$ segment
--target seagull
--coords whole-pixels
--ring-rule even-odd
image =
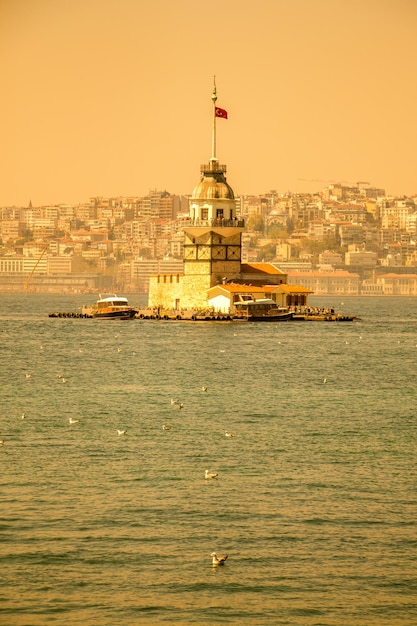
[[[235,436],[234,433],[227,431],[226,430],[225,435],[226,437],[231,438]]]
[[[31,374],[25,374],[26,379],[29,379],[33,376]]]
[[[214,479],[218,477],[218,473],[208,472],[210,471],[206,469],[205,472],[205,480]]]
[[[123,349],[121,348],[117,348],[117,352],[119,353],[122,352]]]
[[[0,440],[0,445],[4,445],[4,440]]]
[[[164,431],[168,431],[171,430],[171,426],[164,424],[162,427],[162,428]]]
[[[61,377],[62,384],[63,383],[67,383],[67,379],[63,377]]]
[[[119,437],[120,436],[125,435],[127,434],[127,430],[119,430],[118,428],[117,432]]]
[[[207,387],[203,385],[201,389],[202,391],[203,392],[207,392]]]
[[[213,552],[211,553],[212,561],[212,566],[215,567],[220,565],[224,565],[224,564],[228,557],[228,555],[218,557],[215,552]]]
[[[179,401],[175,399],[171,399],[171,405],[179,404]]]
[[[79,423],[79,420],[77,419],[75,419],[71,417],[69,419],[69,424],[71,425]]]
[[[324,385],[326,382],[327,384],[327,380],[326,376],[323,380]]]
[[[184,404],[183,403],[179,403],[178,405],[179,409],[183,409],[184,408]]]
[[[22,420],[26,418],[26,415],[24,411],[21,416],[21,418]]]

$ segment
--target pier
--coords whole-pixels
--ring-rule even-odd
[[[155,308],[146,307],[138,310],[136,315],[131,319],[144,320],[164,321],[211,322],[243,322],[248,320],[240,317],[239,318],[227,313],[217,312],[211,309],[203,310],[182,310]],[[345,322],[360,321],[359,317],[332,312],[310,311],[309,312],[295,313],[288,321],[300,322],[307,321],[318,322]],[[94,315],[88,313],[74,312],[53,312],[48,315],[52,318],[89,319],[95,319]],[[275,323],[272,319],[269,323]]]

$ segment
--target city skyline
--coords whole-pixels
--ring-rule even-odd
[[[214,9],[188,0],[155,0],[153,4],[135,0],[88,0],[69,4],[63,0],[1,0],[0,5],[0,59],[4,87],[0,107],[3,124],[0,164],[0,206],[19,206],[85,202],[90,196],[146,196],[150,189],[164,189],[179,195],[190,195],[199,178],[199,165],[209,159],[211,140],[211,89],[216,74],[218,105],[228,112],[228,119],[218,120],[218,159],[228,167],[228,180],[237,195],[259,195],[275,188],[279,192],[312,193],[332,182],[353,183],[364,180],[392,195],[416,195],[415,166],[416,122],[414,113],[416,49],[412,42],[417,21],[417,5],[411,0],[294,0],[260,0],[255,6],[247,0],[226,0]]]

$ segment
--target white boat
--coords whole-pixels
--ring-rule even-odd
[[[104,297],[100,294],[96,304],[90,307],[82,306],[82,313],[98,319],[134,319],[138,311],[129,305],[127,298],[115,295],[111,295]]]

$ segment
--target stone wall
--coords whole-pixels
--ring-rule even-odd
[[[183,277],[183,287],[181,299],[181,307],[188,309],[204,309],[208,307],[208,290],[211,286],[210,281],[210,275],[188,275]]]
[[[180,302],[180,307],[182,307],[181,301],[182,299],[182,287],[183,275],[173,274],[164,275],[158,274],[150,277],[149,284],[149,289],[148,306],[153,307],[160,307],[168,309],[175,309],[178,301]]]
[[[148,307],[161,307],[167,309],[205,309],[208,305],[208,298],[207,293],[210,286],[210,276],[206,274],[200,275],[179,276],[179,281],[176,280],[177,275],[155,275],[150,277]],[[176,279],[171,281],[171,277]]]

